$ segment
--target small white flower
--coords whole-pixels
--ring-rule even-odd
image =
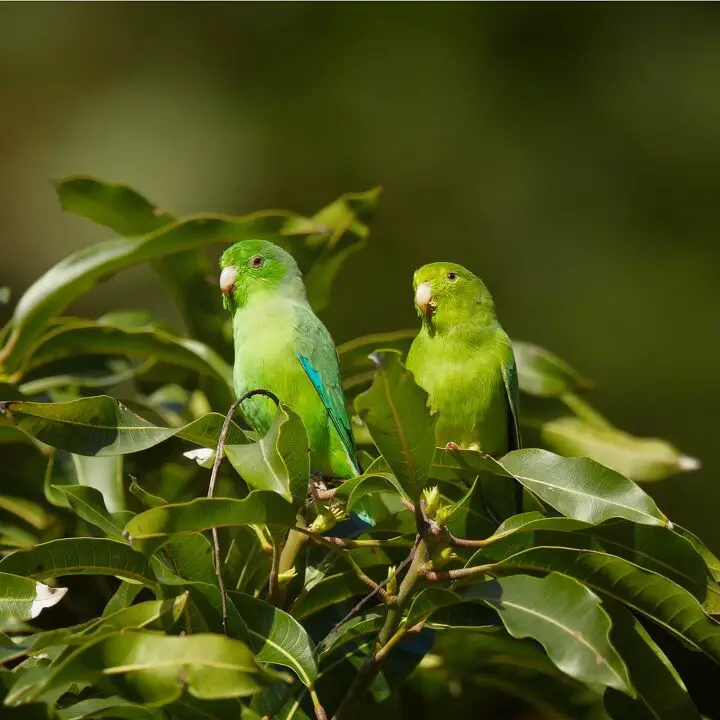
[[[31,606],[30,613],[30,618],[34,619],[45,609],[54,606],[64,597],[69,588],[61,587],[50,587],[39,582],[36,582],[36,594]]]

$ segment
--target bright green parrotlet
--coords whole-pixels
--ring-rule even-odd
[[[272,392],[300,416],[308,433],[311,472],[329,477],[348,478],[358,474],[353,437],[344,398],[337,353],[329,332],[310,307],[300,271],[293,257],[275,244],[264,240],[246,240],[229,247],[221,257],[220,287],[224,296],[224,304],[232,316],[235,348],[234,387],[238,397],[250,390],[261,388]],[[266,396],[254,396],[243,402],[242,411],[253,428],[263,435],[270,428],[276,413],[275,404]]]
[[[521,442],[518,421],[518,385],[515,361],[511,341],[497,320],[493,300],[485,284],[473,273],[458,264],[440,262],[425,265],[414,273],[415,306],[421,318],[422,326],[409,351],[406,364],[420,386],[428,393],[431,410],[439,413],[436,429],[437,444],[441,447],[475,449],[496,457],[520,447]]]

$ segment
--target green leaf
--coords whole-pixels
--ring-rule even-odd
[[[48,518],[43,508],[38,504],[25,498],[19,497],[13,497],[6,495],[0,495],[0,509],[9,513],[15,516],[34,528],[40,530],[44,529],[48,523]]]
[[[116,513],[125,509],[125,494],[122,474],[123,468],[123,458],[119,455],[92,457],[74,454],[72,458],[77,481],[80,485],[97,490],[101,495],[104,503],[109,512]]]
[[[616,472],[588,458],[565,458],[542,449],[524,449],[510,452],[499,461],[477,452],[461,450],[449,451],[437,449],[432,472],[454,470],[471,476],[480,472],[485,472],[516,479],[539,498],[567,517],[592,523],[599,523],[610,518],[618,517],[645,524],[667,525],[669,521],[647,494],[632,481]]]
[[[119,696],[113,696],[105,698],[89,698],[57,711],[57,720],[82,720],[86,718],[98,719],[106,717],[113,718],[121,718],[125,720],[163,720],[159,710],[155,710],[136,703],[130,702]],[[20,709],[26,707],[21,705]]]
[[[44,696],[54,688],[75,682],[105,682],[129,700],[160,707],[180,698],[184,688],[197,698],[216,699],[251,696],[282,675],[260,667],[247,647],[238,641],[215,635],[203,634],[173,637],[140,631],[123,631],[116,634],[95,639],[69,654],[58,663],[20,676],[9,692],[5,702],[10,706],[31,702]]]
[[[153,508],[137,515],[127,524],[125,531],[134,547],[142,548],[143,552],[151,553],[158,549],[171,534],[201,532],[213,528],[257,524],[266,524],[292,528],[296,522],[296,512],[292,505],[288,503],[275,493],[266,491],[253,491],[245,499],[213,498],[200,498],[185,503],[169,504]]]
[[[172,437],[176,436],[206,447],[215,447],[225,417],[217,413],[210,413],[182,427],[162,427],[142,418],[116,399],[108,396],[97,396],[61,403],[41,403],[14,401],[0,403],[0,413],[13,422],[19,429],[49,445],[80,455],[97,456],[128,454],[148,449]],[[244,435],[237,425],[232,424],[227,441],[232,444],[243,443]]]
[[[515,576],[476,584],[463,596],[482,601],[496,609],[510,635],[519,638],[530,637],[541,643],[554,663],[565,673],[584,682],[601,684],[632,694],[627,669],[610,640],[611,621],[595,594],[574,579],[557,573],[551,573],[545,577]]]
[[[348,512],[365,496],[380,493],[388,493],[409,499],[403,488],[391,473],[369,472],[346,481],[336,489],[335,498],[339,500],[345,500]]]
[[[578,580],[598,593],[619,601],[646,616],[678,636],[695,649],[703,652],[720,664],[720,625],[705,613],[699,601],[686,590],[660,574],[649,572],[622,558],[599,551],[559,547],[536,547],[518,553],[493,566],[493,573],[537,572],[548,573],[562,573]]]
[[[51,607],[59,602],[67,592],[67,588],[49,587],[32,579],[5,572],[4,566],[0,575],[0,618],[3,622],[10,618],[25,619],[32,619],[38,616],[43,609]]]
[[[638,482],[648,482],[660,480],[677,473],[697,470],[701,464],[695,459],[683,454],[671,444],[661,439],[635,437],[614,427],[577,396],[566,394],[561,400],[538,400],[529,398],[530,402],[523,403],[521,419],[527,441],[569,457],[589,457],[617,471]]]
[[[167,501],[160,497],[152,494],[143,489],[133,477],[129,489],[129,490],[143,505],[149,508],[158,507],[167,504]]]
[[[296,258],[303,274],[309,302],[317,312],[329,305],[331,287],[340,268],[347,258],[365,246],[370,231],[362,218],[374,210],[380,194],[380,187],[364,192],[345,194],[316,213],[311,220],[317,231],[308,236],[303,243],[282,243]]]
[[[519,383],[522,391],[542,397],[559,396],[565,393],[593,387],[593,383],[581,376],[564,361],[548,351],[536,345],[521,341],[513,341],[513,349],[517,366]]]
[[[609,688],[604,697],[606,709],[614,720],[702,720],[699,713],[679,676],[668,659],[642,626],[628,611],[618,604],[610,602],[604,605],[612,618],[611,640],[622,656],[628,668],[632,685],[638,695],[635,699]]]
[[[375,366],[369,356],[378,348],[393,349],[406,354],[417,332],[416,328],[382,333],[377,333],[360,337],[344,343],[338,346],[337,350],[343,377],[349,380],[354,376],[368,374],[368,384],[372,377]]]
[[[427,393],[416,384],[411,373],[402,365],[399,352],[391,350],[382,350],[371,355],[377,368],[372,386],[369,390],[356,398],[356,408],[361,418],[368,428],[378,448],[389,465],[398,481],[410,497],[417,498],[426,481],[434,456],[436,416],[431,416],[427,406]]]
[[[42,337],[29,352],[22,369],[24,373],[52,362],[80,355],[117,355],[133,359],[144,359],[150,357],[160,361],[188,369],[203,375],[218,378],[226,383],[230,393],[232,380],[232,368],[211,348],[197,340],[175,336],[155,326],[130,328],[119,324],[110,317],[100,321],[76,320],[65,321]]]
[[[314,646],[306,631],[295,618],[283,611],[263,601],[243,593],[231,592],[228,597],[235,606],[245,622],[250,636],[252,649],[258,659],[265,662],[290,668],[296,673],[305,686],[311,687],[317,675],[317,667],[314,656]]]
[[[235,469],[249,486],[258,490],[269,490],[277,493],[290,502],[295,498],[306,498],[309,479],[309,461],[307,433],[300,417],[287,405],[281,404],[278,409],[272,425],[266,434],[256,443],[241,445],[225,445],[225,454]]]
[[[102,493],[93,487],[78,485],[53,486],[54,488],[66,496],[70,506],[81,518],[103,530],[108,537],[119,539],[122,535],[122,529],[111,516],[105,505]]]
[[[83,574],[110,575],[144,584],[150,587],[155,586],[155,579],[150,569],[146,558],[124,543],[108,539],[94,538],[64,538],[43,543],[31,549],[13,552],[0,560],[0,572],[11,573],[34,579],[41,579]]]

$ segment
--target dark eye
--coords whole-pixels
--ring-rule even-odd
[[[457,274],[454,272],[449,272],[447,275],[447,279],[451,281],[453,281],[457,279]]]
[[[262,266],[264,261],[263,257],[259,255],[256,255],[251,258],[249,262],[250,267],[254,268],[258,268]]]

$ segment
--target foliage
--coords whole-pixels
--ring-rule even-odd
[[[348,717],[391,696],[406,680],[422,694],[485,686],[549,717],[700,718],[679,676],[645,627],[647,621],[720,663],[720,628],[712,616],[718,610],[720,563],[695,536],[672,523],[638,484],[696,468],[697,463],[664,441],[632,437],[609,424],[584,399],[592,384],[547,350],[516,340],[525,448],[496,459],[473,452],[434,448],[434,420],[402,357],[414,334],[411,330],[365,336],[338,347],[363,473],[337,487],[317,491],[307,463],[307,435],[292,408],[281,405],[274,425],[265,437],[229,421],[215,497],[205,497],[225,411],[232,401],[229,329],[204,248],[258,235],[282,244],[297,257],[317,311],[329,302],[332,281],[344,260],[364,245],[378,191],[345,195],[310,218],[279,210],[238,217],[200,215],[175,219],[129,188],[76,177],[56,184],[63,208],[106,226],[120,237],[82,250],[52,268],[21,296],[0,339],[0,515],[0,601],[3,715],[17,712],[62,720],[96,717],[148,718]],[[151,262],[180,310],[186,330],[180,335],[146,314],[121,310],[94,320],[62,315],[71,304],[107,277],[139,262]],[[514,515],[513,479],[524,487],[524,513]],[[213,534],[217,538],[223,585],[215,574]],[[372,520],[358,526],[355,512]]]

